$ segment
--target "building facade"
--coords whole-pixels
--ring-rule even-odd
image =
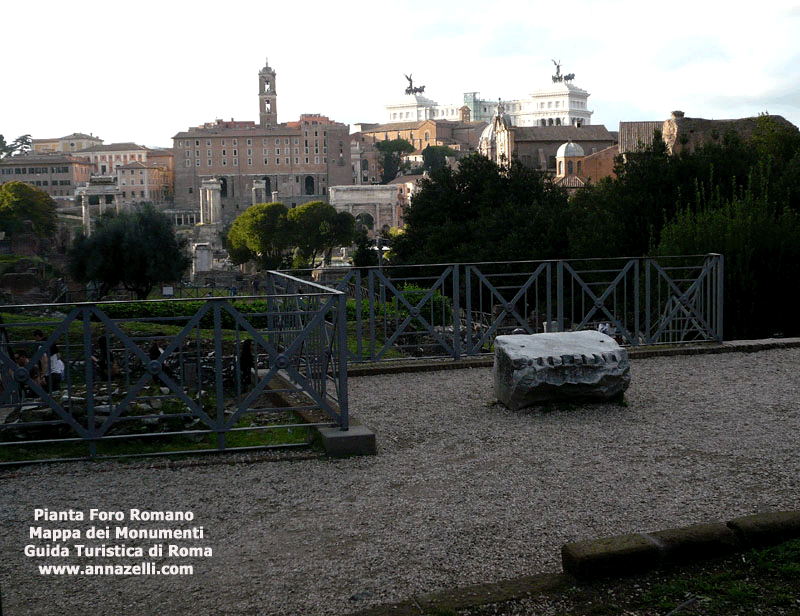
[[[327,201],[328,188],[335,185],[350,184],[352,180],[349,127],[318,114],[304,114],[297,122],[277,123],[277,92],[275,71],[267,64],[259,73],[259,122],[218,120],[177,133],[173,138],[175,161],[175,209],[200,208],[203,197],[203,185],[212,182],[219,184],[219,211],[222,223],[228,224],[253,203],[281,201],[291,208],[315,200]]]
[[[95,145],[81,150],[76,154],[87,157],[92,164],[94,175],[115,175],[117,168],[133,162],[147,163],[149,148],[131,142],[117,143]]]
[[[552,77],[552,84],[536,90],[526,98],[509,100],[491,100],[482,98],[479,92],[464,93],[463,102],[457,105],[441,105],[414,91],[419,89],[412,86],[406,89],[406,97],[386,105],[387,121],[391,123],[427,120],[446,120],[466,122],[491,122],[498,103],[503,106],[513,126],[581,126],[591,124],[592,111],[588,107],[589,93],[573,84],[574,74],[561,74],[561,65],[556,62],[556,73]]]
[[[0,185],[14,180],[24,182],[42,190],[52,197],[58,203],[65,204],[74,200],[75,190],[78,186],[85,185],[90,179],[93,167],[91,163],[84,157],[61,153],[39,154],[30,153],[26,155],[7,157],[0,161]]]
[[[51,153],[73,153],[96,146],[102,145],[103,140],[90,134],[88,135],[81,133],[74,133],[65,137],[50,139],[31,139],[31,151],[38,154]]]
[[[126,205],[135,203],[148,202],[152,203],[156,206],[165,206],[171,203],[173,181],[171,171],[168,166],[159,161],[152,161],[144,162],[134,161],[116,168],[116,183],[121,192],[122,203]]]
[[[379,154],[375,146],[377,142],[389,140],[403,139],[411,143],[415,149],[407,159],[418,162],[421,158],[421,152],[428,146],[446,146],[464,156],[477,151],[480,135],[486,125],[484,122],[468,122],[441,120],[422,120],[409,122],[363,125],[359,126],[360,131],[350,135],[352,170],[352,183],[357,185],[374,184],[381,181]]]
[[[513,158],[517,158],[524,166],[556,174],[557,153],[560,146],[568,142],[576,143],[588,157],[616,144],[616,139],[603,125],[562,125],[522,127],[514,126],[503,105],[499,104],[496,109],[494,118],[481,135],[479,145],[479,152],[502,166],[506,164]]]

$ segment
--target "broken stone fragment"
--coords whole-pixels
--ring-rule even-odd
[[[499,336],[495,339],[494,380],[496,398],[503,404],[514,410],[551,401],[574,399],[605,400],[619,397],[630,385],[630,367],[627,352],[610,337],[597,331],[587,331]]]

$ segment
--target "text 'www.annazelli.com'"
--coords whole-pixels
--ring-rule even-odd
[[[93,576],[144,576],[173,575],[180,576],[193,575],[193,565],[165,565],[159,566],[151,562],[143,562],[132,565],[38,565],[40,575]]]

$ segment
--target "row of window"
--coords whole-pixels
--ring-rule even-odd
[[[34,185],[38,187],[55,186],[71,186],[71,180],[54,180],[48,184],[48,180],[32,180],[27,183]]]
[[[274,138],[274,145],[282,145],[280,144],[290,145],[290,139],[292,139],[294,145],[299,145],[299,137],[290,138],[288,137],[278,137]],[[185,147],[190,149],[193,145],[196,147],[201,145],[201,139],[189,140],[178,140],[178,147],[181,148]],[[253,139],[250,138],[246,139],[246,146],[253,146]],[[234,138],[230,140],[232,146],[238,146],[238,139]],[[212,139],[205,139],[205,146],[212,146]],[[262,139],[262,145],[267,145],[270,140],[266,137]],[[226,139],[220,139],[220,146],[226,146]],[[314,138],[319,136],[318,131],[314,131]],[[309,137],[309,131],[305,131],[304,137]],[[323,131],[323,137],[327,137],[327,131]],[[308,139],[305,139],[305,145],[308,146]]]
[[[65,173],[69,173],[71,169],[67,166],[61,166],[57,167],[30,167],[2,168],[0,171],[0,175],[15,175],[38,174],[46,174],[50,173],[54,174]]]
[[[267,148],[263,148],[262,153],[265,157],[270,155],[270,150]],[[209,158],[213,156],[213,150],[208,149],[205,155]],[[276,148],[274,153],[277,157],[281,155],[281,148]],[[191,150],[185,150],[185,158],[191,158]],[[320,150],[319,146],[315,146],[313,154],[319,154]],[[233,148],[232,153],[233,157],[238,156],[238,150]],[[194,150],[194,157],[200,157],[200,150]],[[304,151],[306,155],[310,154],[310,148],[305,146]],[[300,152],[298,147],[294,147],[294,155],[298,155]],[[247,153],[248,157],[253,155],[253,150],[248,148]],[[221,156],[227,156],[227,150],[223,149],[221,152]],[[322,152],[323,154],[327,154],[327,147],[323,145]],[[289,148],[287,148],[285,153],[289,154]],[[134,174],[132,170],[130,174]]]
[[[281,166],[281,160],[285,160],[285,165],[291,165],[291,157],[286,157],[283,159],[275,157],[274,161],[274,165]],[[315,156],[313,160],[313,164],[327,164],[327,157],[323,157]],[[212,158],[207,158],[207,167],[213,167],[214,165]],[[239,159],[235,157],[232,161],[232,166],[239,166]],[[185,167],[191,167],[192,163],[191,159],[185,159]],[[311,164],[311,157],[304,157],[304,164]],[[221,166],[228,166],[228,159],[221,159]],[[247,165],[251,167],[254,163],[252,158],[247,158]],[[294,157],[294,164],[299,165],[300,163],[300,157]],[[201,163],[200,159],[195,159],[195,167],[200,167]],[[264,161],[264,165],[269,165],[271,160],[265,157]]]

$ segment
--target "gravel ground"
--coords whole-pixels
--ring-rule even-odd
[[[0,471],[0,591],[5,616],[73,614],[265,614],[310,615],[341,614],[435,590],[560,570],[560,546],[566,542],[622,533],[645,531],[800,507],[800,377],[800,348],[758,352],[634,359],[626,406],[607,404],[511,412],[493,401],[491,368],[351,378],[350,383],[351,414],[377,432],[379,455],[334,461],[313,459],[261,463],[233,456],[227,463],[177,464],[158,462],[61,464]],[[76,557],[75,544],[150,546],[158,541],[87,540],[84,533],[92,525],[146,528],[203,527],[204,539],[162,542],[212,548],[211,556],[174,558]],[[64,511],[114,510],[129,516],[129,509],[194,512],[194,522],[34,522],[34,508]],[[132,564],[142,561],[194,565],[193,575],[43,576],[38,564]],[[79,529],[82,539],[59,542],[72,550],[69,557],[25,557],[24,546],[59,543],[29,536],[31,526],[52,529]]]

